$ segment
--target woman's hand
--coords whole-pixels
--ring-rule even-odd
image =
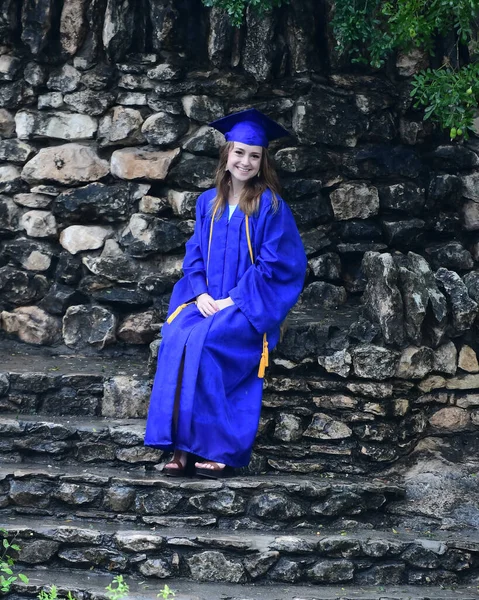
[[[203,293],[197,297],[196,302],[197,307],[201,314],[205,317],[211,316],[220,310],[220,309],[214,299],[207,293]]]
[[[229,297],[225,299],[221,299],[216,301],[216,305],[217,305],[219,310],[222,310],[227,307],[230,306],[234,305],[234,304],[233,300]]]

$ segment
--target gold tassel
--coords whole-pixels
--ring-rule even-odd
[[[258,373],[258,378],[264,378],[266,369],[269,365],[269,355],[268,344],[266,334],[264,334],[263,339],[263,349],[260,362]]]
[[[171,323],[182,310],[192,302],[188,303],[185,303],[180,305],[168,318],[166,322],[168,323],[166,324],[171,324]]]

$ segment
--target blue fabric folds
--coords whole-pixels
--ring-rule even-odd
[[[227,209],[214,224],[209,264],[207,258],[212,204],[216,191],[212,189],[202,194],[197,200],[195,232],[187,244],[183,267],[184,277],[174,286],[169,309],[169,315],[181,304],[194,300],[199,294],[207,292],[215,299],[231,297],[236,304],[204,319],[194,303],[183,309],[170,324],[164,323],[146,430],[145,444],[164,449],[178,448],[205,458],[235,467],[246,466],[249,462],[260,416],[263,379],[258,378],[258,367],[261,355],[263,333],[267,333],[270,350],[275,346],[279,338],[279,327],[301,292],[306,269],[306,259],[302,243],[290,209],[281,198],[276,212],[271,207],[271,192],[267,191],[262,195],[259,212],[248,220],[255,262],[251,264],[246,235],[244,214],[238,206],[229,220]],[[179,392],[178,426],[175,432],[173,425],[173,410],[182,364],[184,369]]]

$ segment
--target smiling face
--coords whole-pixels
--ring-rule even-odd
[[[239,183],[243,184],[257,175],[260,169],[263,150],[262,146],[253,146],[238,142],[234,142],[232,148],[229,150],[226,168],[230,173],[233,180],[234,179]]]

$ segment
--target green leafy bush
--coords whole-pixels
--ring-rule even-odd
[[[19,579],[25,583],[28,583],[28,578],[22,573],[14,574],[14,566],[17,559],[12,555],[20,551],[20,547],[15,542],[15,537],[10,541],[6,530],[0,528],[0,537],[2,541],[2,544],[0,552],[0,593],[8,593],[10,590],[13,583]]]
[[[408,51],[417,47],[433,56],[437,38],[453,32],[455,37],[457,60],[459,65],[460,45],[467,46],[471,49],[477,46],[476,33],[476,24],[479,13],[479,0],[390,0],[385,2],[381,0],[336,0],[332,24],[333,34],[337,42],[336,50],[339,54],[348,56],[352,62],[367,64],[379,70],[395,50]],[[454,69],[446,56],[440,69],[426,69],[413,77],[411,93],[415,107],[424,109],[424,120],[429,119],[450,132],[451,139],[462,136],[468,138],[468,130],[472,125],[479,98],[477,80],[479,70],[477,64],[461,65]]]
[[[286,3],[288,0],[203,0],[203,4],[208,7],[216,7],[224,10],[230,18],[233,25],[238,27],[242,24],[246,7],[250,6],[260,14]]]

